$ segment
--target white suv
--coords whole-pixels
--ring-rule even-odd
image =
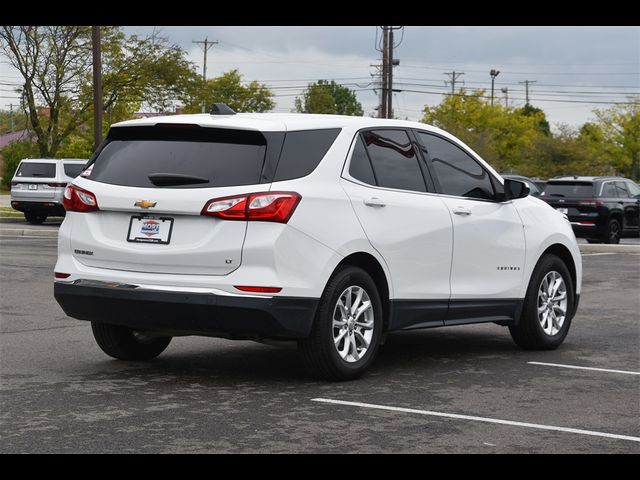
[[[25,219],[32,224],[42,224],[48,216],[65,216],[63,205],[63,193],[67,184],[80,174],[88,159],[22,159],[11,181],[11,206],[15,209],[24,213]]]
[[[572,228],[565,216],[528,193],[523,182],[504,180],[471,149],[446,132],[421,123],[359,117],[292,114],[200,114],[141,119],[115,124],[85,171],[65,190],[66,219],[60,228],[54,290],[57,301],[70,317],[91,321],[95,339],[104,352],[118,359],[145,360],[159,355],[175,335],[200,335],[252,340],[296,339],[305,365],[318,376],[334,380],[358,377],[372,362],[387,331],[489,322],[507,326],[518,346],[532,349],[554,349],[563,342],[578,305],[582,276],[581,258]]]

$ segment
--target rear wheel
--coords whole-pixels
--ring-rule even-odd
[[[380,341],[382,326],[382,303],[375,284],[367,272],[357,267],[348,266],[337,271],[327,285],[321,298],[311,334],[308,338],[299,341],[298,345],[304,365],[315,376],[331,380],[349,380],[361,376],[374,360]]]
[[[127,327],[123,326],[92,322],[92,329],[94,337],[100,348],[109,356],[122,360],[149,360],[154,358],[164,351],[173,337],[159,337],[132,330]]]
[[[530,282],[524,302],[522,314],[517,325],[509,327],[511,335],[516,344],[525,349],[550,350],[557,348],[564,340],[568,332],[573,315],[574,297],[574,291],[571,277],[567,268],[563,261],[555,255],[548,254],[543,256],[534,270]]]
[[[38,225],[36,224],[41,224],[46,220],[47,216],[46,214],[37,213],[33,212],[25,212],[24,215],[26,220],[31,224]]]
[[[615,219],[610,219],[607,228],[605,236],[603,239],[604,243],[611,244],[618,244],[620,241],[622,230],[620,223],[617,219],[613,218]]]

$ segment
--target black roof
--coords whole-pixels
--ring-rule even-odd
[[[560,176],[549,179],[549,182],[573,180],[578,181],[590,182],[606,180],[630,180],[624,177],[616,176],[580,176],[574,175],[576,176]]]

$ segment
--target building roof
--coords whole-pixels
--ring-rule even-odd
[[[12,132],[6,134],[0,135],[0,149],[1,149],[13,142],[18,140],[30,138],[28,134],[28,129]]]

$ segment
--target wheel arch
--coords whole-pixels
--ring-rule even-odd
[[[366,271],[372,278],[377,287],[382,301],[384,316],[383,320],[384,330],[387,330],[390,317],[390,295],[389,282],[386,274],[380,262],[371,254],[364,252],[358,252],[350,254],[346,257],[337,265],[332,274],[338,269],[347,265],[359,267]]]
[[[577,287],[577,270],[575,262],[571,253],[567,247],[559,243],[555,243],[547,248],[542,254],[538,260],[537,265],[541,258],[546,254],[552,254],[557,256],[564,262],[568,269],[570,274],[574,290],[575,291]]]

